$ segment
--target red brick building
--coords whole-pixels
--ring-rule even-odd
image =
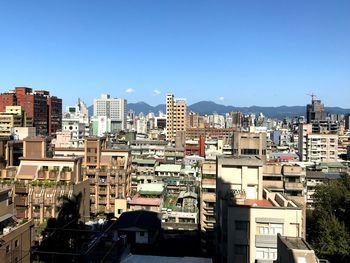
[[[16,87],[15,90],[0,94],[0,111],[4,111],[6,106],[12,106],[16,105],[21,106],[26,112],[28,117],[33,118],[33,123],[37,130],[37,134],[42,135],[53,135],[61,128],[62,116],[62,99],[58,98],[54,96],[50,96],[49,92],[41,90],[33,92],[32,88],[24,87]]]

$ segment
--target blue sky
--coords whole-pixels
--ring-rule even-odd
[[[0,91],[4,92],[16,86],[27,86],[37,89],[45,89],[63,98],[64,106],[73,105],[79,96],[89,105],[102,93],[109,93],[114,97],[125,97],[129,102],[145,101],[152,105],[164,103],[166,92],[172,92],[178,97],[186,97],[189,104],[202,100],[210,100],[227,105],[244,106],[258,105],[265,106],[290,105],[304,105],[311,99],[306,94],[313,92],[328,106],[350,107],[350,1],[294,0],[287,1],[273,0],[216,1],[166,0],[97,0],[93,1],[83,0],[30,0],[2,0],[0,4]]]

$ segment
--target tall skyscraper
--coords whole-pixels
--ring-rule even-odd
[[[186,99],[183,99],[175,98],[173,94],[167,94],[166,99],[166,138],[169,142],[175,140],[177,130],[178,131],[183,131],[183,133],[186,129]]]
[[[310,122],[315,121],[324,120],[326,117],[326,113],[324,108],[324,104],[320,101],[322,100],[317,100],[315,99],[315,95],[310,95],[312,96],[312,100],[311,104],[308,104],[307,107],[307,123],[312,123]]]
[[[127,100],[122,98],[111,98],[109,94],[102,94],[100,98],[94,100],[93,109],[93,113],[94,117],[103,117],[109,119],[111,123],[109,132],[114,132],[122,130],[126,130],[127,126]]]
[[[33,118],[33,123],[36,128],[37,134],[44,135],[52,135],[56,133],[61,128],[62,116],[62,99],[50,95],[49,91],[38,90],[33,92],[32,88],[24,87],[16,87],[15,90],[0,94],[0,112],[5,111],[6,106],[22,106],[26,113],[28,117]]]

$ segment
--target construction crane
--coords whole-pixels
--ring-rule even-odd
[[[313,102],[317,96],[313,93],[310,94],[306,94],[309,96],[311,96]]]

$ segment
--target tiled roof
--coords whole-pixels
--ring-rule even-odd
[[[261,207],[273,207],[273,205],[270,201],[266,200],[249,199],[247,199],[244,201],[244,205],[248,206],[252,206],[252,207],[256,206]]]
[[[129,205],[138,205],[155,206],[160,206],[161,202],[161,199],[159,198],[150,198],[135,197],[127,203],[131,204]]]

